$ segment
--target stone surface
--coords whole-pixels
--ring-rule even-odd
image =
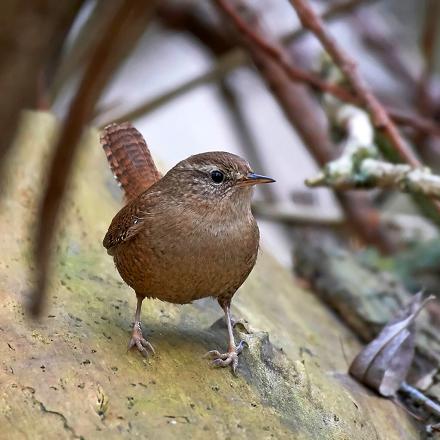
[[[7,177],[8,186],[0,211],[0,412],[1,438],[162,438],[203,438],[388,439],[418,439],[419,431],[404,411],[385,399],[380,398],[356,383],[346,375],[348,364],[360,348],[356,338],[311,293],[297,286],[291,274],[276,263],[267,250],[262,249],[256,268],[234,300],[233,314],[249,321],[249,332],[240,325],[238,335],[250,345],[241,355],[238,378],[228,370],[211,368],[203,355],[208,349],[226,349],[226,331],[220,320],[221,310],[213,300],[203,300],[192,305],[180,306],[145,300],[142,317],[146,332],[158,355],[145,361],[137,352],[126,352],[135,306],[135,295],[120,280],[111,260],[101,245],[102,237],[119,204],[96,131],[90,130],[85,136],[59,234],[60,238],[50,292],[50,303],[41,322],[34,322],[24,313],[23,302],[30,289],[32,272],[30,231],[36,220],[36,195],[41,185],[40,168],[47,163],[51,142],[56,134],[57,122],[49,114],[25,113]]]

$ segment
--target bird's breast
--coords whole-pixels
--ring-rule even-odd
[[[259,231],[252,214],[241,216],[219,216],[209,212],[203,216],[190,211],[175,213],[171,215],[151,217],[143,230],[135,238],[120,249],[115,257],[116,264],[124,280],[138,292],[171,302],[184,303],[207,296],[220,296],[236,290],[244,281],[255,263],[259,242]]]

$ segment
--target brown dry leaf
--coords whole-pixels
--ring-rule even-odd
[[[414,320],[423,307],[431,300],[433,296],[423,299],[423,291],[414,296],[409,304],[398,313],[382,330],[377,337],[368,344],[354,359],[349,369],[349,373],[359,381],[374,389],[384,396],[390,396],[394,395],[406,377],[414,356],[414,337],[415,333]]]

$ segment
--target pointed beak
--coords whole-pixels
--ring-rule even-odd
[[[239,186],[243,186],[254,185],[258,184],[271,183],[275,182],[275,180],[269,177],[253,173],[249,173],[247,176],[240,181]]]

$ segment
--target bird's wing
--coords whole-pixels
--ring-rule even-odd
[[[103,245],[107,250],[110,255],[113,255],[116,247],[121,244],[131,239],[144,227],[145,219],[145,213],[142,208],[144,205],[143,199],[146,197],[142,193],[140,196],[130,202],[116,214],[112,221],[103,241]]]
[[[113,123],[105,127],[101,135],[100,140],[107,157],[111,169],[115,177],[123,189],[127,200],[130,201],[134,199],[160,179],[161,175],[157,169],[151,154],[143,137],[128,121],[120,124]]]

